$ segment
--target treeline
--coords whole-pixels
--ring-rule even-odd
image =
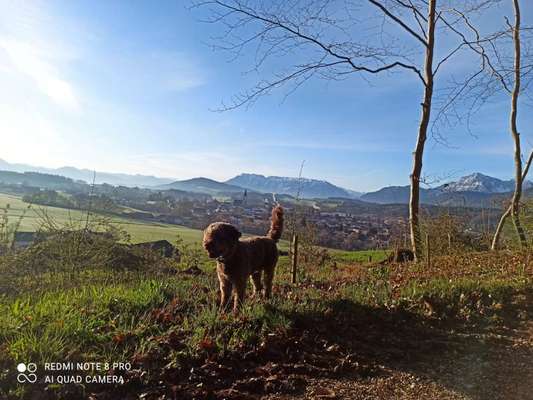
[[[120,210],[119,205],[108,196],[100,194],[89,194],[81,193],[70,195],[52,190],[40,190],[38,192],[24,195],[22,199],[23,201],[28,203],[49,206],[72,209],[85,210],[89,210],[105,212],[116,212]]]
[[[26,172],[22,173],[11,171],[0,171],[0,183],[7,185],[14,185],[26,187],[45,188],[53,190],[83,191],[88,185],[83,181],[74,181],[74,180],[63,176],[33,172]]]

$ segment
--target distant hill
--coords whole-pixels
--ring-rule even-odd
[[[47,174],[59,175],[76,180],[81,180],[91,184],[93,180],[93,171],[86,169],[79,169],[74,167],[48,168],[35,166],[24,164],[9,163],[4,160],[0,159],[0,170],[19,172],[37,172]],[[152,176],[133,174],[114,173],[102,172],[97,171],[96,176],[95,183],[106,183],[118,186],[137,187],[146,187],[167,184],[174,180],[167,178],[160,178]]]
[[[270,193],[285,194],[293,196],[297,195],[301,185],[300,198],[328,198],[332,197],[341,198],[356,198],[360,196],[360,193],[339,187],[323,180],[310,179],[306,178],[301,179],[297,178],[273,176],[266,176],[255,174],[243,173],[225,182],[225,183],[238,186],[263,193]]]
[[[359,198],[364,201],[369,202],[381,204],[404,204],[408,203],[410,194],[410,186],[388,186],[373,192],[365,193]],[[421,188],[421,201],[424,201],[425,194],[426,190]]]
[[[174,189],[198,193],[203,193],[212,195],[232,193],[244,192],[244,188],[226,183],[219,182],[208,178],[201,177],[187,180],[177,181],[167,184],[157,186],[156,189],[163,190]]]
[[[68,190],[77,189],[82,190],[85,185],[86,184],[63,176],[33,172],[25,172],[23,173],[11,171],[4,171],[0,170],[0,184],[15,185],[21,185],[39,188],[44,188],[52,190]]]

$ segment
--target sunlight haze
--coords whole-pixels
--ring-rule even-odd
[[[304,175],[361,191],[376,190],[384,185],[407,185],[419,114],[418,100],[405,102],[405,98],[419,99],[420,91],[415,77],[403,72],[381,76],[368,82],[356,76],[339,83],[312,79],[285,99],[286,91],[278,91],[249,107],[221,113],[213,111],[225,101],[253,85],[260,76],[250,70],[248,55],[232,62],[227,54],[215,51],[209,46],[211,38],[221,33],[219,26],[201,22],[202,11],[188,9],[183,2],[159,2],[156,8],[148,2],[3,1],[0,6],[0,126],[3,142],[0,158],[8,161],[48,167],[72,166],[110,172],[136,173],[183,179],[201,176],[223,180],[243,172],[296,177],[301,161],[306,160]],[[504,179],[512,177],[512,142],[507,132],[508,101],[503,97],[486,106],[473,123],[473,136],[461,125],[446,133],[450,145],[444,146],[430,139],[426,152],[425,174],[455,177],[478,171]],[[520,114],[524,143],[531,140],[531,107],[524,105]],[[524,3],[524,19],[530,17],[533,9]],[[461,68],[460,57],[451,68]]]

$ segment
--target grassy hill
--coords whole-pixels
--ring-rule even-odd
[[[18,230],[32,232],[37,230],[41,226],[44,214],[46,214],[59,224],[65,224],[71,222],[84,223],[87,214],[81,211],[49,206],[34,205],[30,207],[28,203],[23,202],[20,197],[8,194],[0,193],[0,211],[7,208],[7,215],[11,223],[16,221],[22,216]],[[130,235],[132,243],[138,243],[165,239],[174,244],[179,237],[183,240],[185,244],[200,243],[202,239],[202,231],[178,225],[153,222],[130,218],[126,218],[110,216],[111,222],[121,227]],[[279,248],[286,250],[288,247],[288,242],[281,240]],[[344,252],[336,251],[345,254],[356,253],[358,252]]]
[[[157,188],[163,190],[174,189],[193,192],[196,193],[203,193],[211,195],[217,195],[231,193],[243,193],[244,189],[240,187],[233,185],[216,181],[211,179],[201,177],[187,180],[177,181],[167,184],[158,186]]]
[[[28,203],[23,202],[19,197],[0,193],[0,209],[4,209],[9,204],[8,214],[10,221],[14,221],[19,217],[23,215],[19,231],[34,231],[38,229],[42,222],[42,217],[45,212],[47,214],[61,225],[71,221],[82,223],[86,219],[86,214],[80,211],[48,206],[33,206],[28,209]],[[164,239],[172,243],[176,241],[179,235],[186,243],[199,242],[202,236],[201,231],[180,226],[160,223],[154,223],[132,219],[115,217],[111,217],[112,222],[117,224],[124,228],[131,236],[131,241],[134,243]]]
[[[63,176],[33,172],[22,172],[24,173],[0,170],[0,182],[4,184],[18,185],[22,185],[39,188],[44,188],[58,190],[68,190],[66,189],[75,190],[82,190],[86,184],[85,182],[75,181],[74,180]]]

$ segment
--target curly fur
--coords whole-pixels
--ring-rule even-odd
[[[203,245],[211,258],[217,258],[217,273],[220,285],[221,297],[220,307],[224,312],[229,306],[233,296],[233,310],[237,311],[244,299],[247,280],[250,276],[253,285],[254,295],[262,292],[264,283],[264,296],[270,299],[275,268],[278,258],[277,243],[281,236],[283,228],[283,210],[281,206],[276,206],[272,211],[271,226],[266,236],[260,236],[239,240],[241,233],[231,224],[220,222],[210,224],[204,231]]]

